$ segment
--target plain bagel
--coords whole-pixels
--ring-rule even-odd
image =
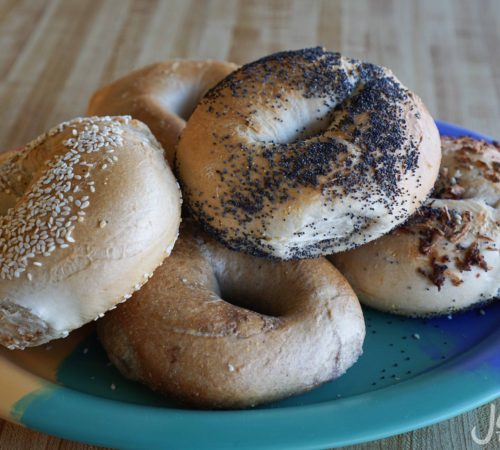
[[[0,189],[3,193],[0,215],[0,343],[14,349],[38,345],[53,339],[66,336],[70,331],[96,318],[128,297],[143,284],[171,250],[178,234],[181,199],[179,187],[163,156],[163,149],[144,124],[126,117],[77,118],[59,125],[18,151],[8,153],[0,159]]]
[[[205,92],[238,67],[234,64],[226,62],[209,60],[200,61],[186,60],[171,60],[150,65],[135,71],[99,89],[90,100],[87,113],[91,115],[129,115],[146,123],[164,148],[168,162],[172,165],[179,136],[188,118],[198,102]]]
[[[182,133],[177,152],[176,167],[189,211],[207,231],[230,248],[256,255],[285,259],[308,258],[345,250],[378,238],[408,218],[424,201],[435,183],[440,163],[440,142],[436,125],[419,98],[403,86],[389,70],[375,65],[355,60],[317,48],[273,54],[244,66],[232,73],[208,92],[195,109]]]
[[[446,138],[442,139],[443,160],[440,174],[433,197],[405,224],[386,236],[359,248],[332,256],[331,260],[347,278],[363,303],[381,310],[411,316],[425,316],[451,313],[483,303],[497,296],[500,285],[500,146],[468,138]]]
[[[170,258],[166,259],[148,283],[127,302],[107,314],[98,323],[99,337],[111,360],[126,377],[140,381],[154,390],[192,405],[207,408],[241,408],[267,402],[305,391],[343,374],[360,356],[365,333],[364,321],[358,300],[344,278],[324,259],[298,261],[289,263],[273,262],[230,251],[206,236],[184,229]]]

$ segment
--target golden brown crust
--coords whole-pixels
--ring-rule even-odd
[[[70,331],[99,316],[126,298],[143,284],[171,250],[177,236],[180,219],[180,190],[174,177],[164,159],[161,147],[145,125],[127,117],[77,118],[59,125],[30,143],[20,152],[11,152],[1,161],[0,173],[5,174],[5,168],[13,178],[0,189],[14,194],[13,208],[3,202],[0,218],[0,344],[19,348],[40,344],[65,335]]]
[[[329,257],[347,278],[363,302],[378,309],[413,316],[445,314],[465,309],[486,302],[497,296],[500,288],[500,198],[500,150],[498,145],[465,137],[461,138],[442,137],[443,158],[440,173],[433,196],[407,223],[380,239],[354,250],[334,255]]]
[[[440,142],[436,125],[419,98],[404,87],[389,70],[317,48],[273,54],[246,65],[235,71],[207,93],[197,106],[181,136],[177,153],[176,168],[190,212],[207,231],[230,248],[255,255],[287,259],[308,258],[345,250],[377,238],[408,218],[427,197],[437,177],[440,159]]]
[[[96,91],[90,101],[87,111],[89,115],[129,115],[147,124],[164,148],[167,160],[172,166],[179,137],[187,119],[197,103],[207,90],[238,67],[231,63],[209,60],[201,61],[179,60],[171,60],[150,65],[133,72]]]
[[[196,406],[207,408],[240,408],[274,400],[310,389],[345,372],[357,359],[361,352],[364,335],[364,323],[359,303],[343,277],[324,259],[283,263],[271,262],[228,250],[205,236],[184,228],[172,254],[155,273],[151,280],[127,302],[105,316],[98,324],[99,336],[110,358],[125,376],[141,381],[156,391]],[[222,300],[236,301],[237,306]]]

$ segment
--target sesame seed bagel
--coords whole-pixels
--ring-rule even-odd
[[[98,323],[98,335],[111,360],[126,377],[145,383],[153,390],[194,406],[206,408],[241,408],[267,402],[305,391],[343,374],[360,356],[365,333],[364,321],[358,300],[344,278],[324,259],[297,261],[285,263],[259,259],[242,253],[232,252],[208,237],[190,229],[184,228],[172,254],[155,272],[150,281],[134,294],[131,300],[105,315]]]
[[[184,127],[186,121],[205,92],[238,67],[231,63],[209,60],[200,61],[186,60],[172,60],[149,65],[133,72],[96,91],[90,101],[87,113],[91,115],[129,115],[146,123],[164,148],[167,160],[172,166],[180,133]]]
[[[347,278],[362,301],[366,304],[381,310],[409,316],[425,316],[447,314],[479,305],[499,295],[500,282],[500,147],[496,145],[468,138],[453,138],[443,137],[442,142],[443,159],[440,174],[433,196],[409,221],[386,236],[359,248],[332,256],[331,260]]]
[[[126,117],[96,117],[76,119],[60,124],[24,147],[21,151],[7,153],[0,158],[0,189],[16,199],[3,202],[0,218],[0,343],[10,348],[22,348],[41,344],[53,339],[66,336],[70,331],[102,315],[106,311],[127,298],[142,285],[170,252],[177,237],[180,220],[181,194],[175,179],[164,159],[162,148],[144,124]]]
[[[437,128],[420,99],[404,87],[389,70],[316,48],[274,54],[244,66],[232,73],[207,93],[197,106],[181,136],[177,153],[176,166],[189,210],[208,232],[232,249],[256,255],[285,259],[308,258],[345,250],[377,238],[408,218],[421,204],[429,193],[437,177],[440,160],[440,143]]]

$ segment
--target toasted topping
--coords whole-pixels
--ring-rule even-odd
[[[491,143],[466,137],[458,138],[450,138],[442,137],[443,151],[443,163],[440,171],[440,175],[435,187],[434,198],[449,199],[462,199],[469,195],[465,186],[469,184],[471,179],[484,179],[484,183],[496,183],[500,182],[500,145],[497,143]]]
[[[458,257],[456,259],[456,264],[458,268],[462,271],[470,271],[473,265],[478,266],[487,272],[489,268],[482,254],[481,253],[477,242],[474,242],[466,249],[463,255],[462,259]]]
[[[434,199],[447,199],[462,200],[468,196],[466,186],[479,177],[484,177],[483,183],[497,183],[500,164],[500,147],[497,143],[492,144],[470,138],[443,138],[442,139],[443,149],[443,160],[449,163],[441,168],[433,198],[415,213],[410,220],[397,230],[401,232],[419,234],[419,250],[421,254],[429,256],[428,267],[419,268],[418,272],[426,277],[440,289],[447,277],[455,287],[464,282],[458,273],[471,270],[475,266],[485,271],[489,269],[482,252],[487,251],[498,251],[493,238],[477,231],[471,232],[477,219],[471,211],[460,211],[446,207],[432,207]],[[438,254],[444,248],[442,241],[455,244],[451,251],[454,256]],[[443,263],[454,262],[454,270]]]
[[[468,211],[461,213],[455,209],[450,210],[446,207],[436,208],[427,205],[422,207],[400,228],[406,232],[413,232],[415,229],[419,234],[419,249],[422,254],[427,255],[430,253],[435,243],[441,239],[445,239],[453,243],[459,243],[471,228],[472,213]]]
[[[488,267],[481,253],[478,240],[488,242],[492,239],[479,234],[475,236],[475,241],[466,248],[459,243],[466,238],[470,238],[470,232],[475,218],[469,210],[461,213],[455,210],[450,210],[446,207],[436,208],[429,206],[423,206],[400,230],[406,233],[417,233],[419,237],[419,251],[424,255],[428,255],[430,270],[419,267],[418,272],[426,277],[440,289],[447,276],[454,285],[460,284],[462,280],[444,264],[451,261],[450,255],[440,255],[436,245],[444,240],[454,245],[454,253],[460,253],[454,259],[456,268],[461,272],[471,270],[471,266],[475,265],[487,271]]]

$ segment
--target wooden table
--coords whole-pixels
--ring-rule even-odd
[[[421,96],[433,115],[500,138],[500,3],[496,0],[424,1],[370,0],[340,1],[248,1],[214,0],[210,1],[112,0],[93,1],[71,0],[0,0],[0,141],[3,148],[21,145],[56,123],[84,113],[89,96],[95,88],[147,63],[175,57],[227,59],[241,64],[274,51],[319,45],[390,67],[404,83]],[[475,424],[484,436],[488,426],[489,405],[446,422],[378,442],[350,448],[400,448],[411,449],[448,448],[460,449],[480,447],[472,442],[470,432]],[[93,447],[65,441],[0,421],[0,449],[89,449]],[[499,448],[493,442],[487,448]]]

